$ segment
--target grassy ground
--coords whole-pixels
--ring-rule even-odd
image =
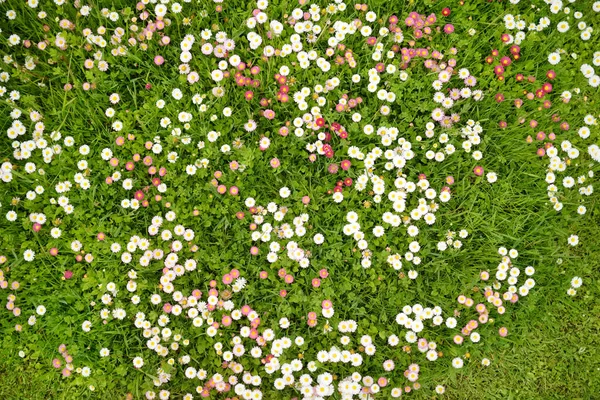
[[[426,364],[428,370],[419,381],[423,388],[405,396],[420,399],[440,398],[431,391],[438,384],[446,384],[446,399],[504,399],[525,400],[600,399],[600,194],[585,197],[586,216],[578,216],[574,210],[582,200],[572,193],[562,198],[566,208],[558,214],[549,203],[544,178],[548,161],[535,156],[536,145],[525,142],[535,131],[517,123],[517,118],[539,119],[544,130],[557,129],[549,122],[552,112],[559,112],[577,128],[586,113],[597,113],[598,92],[585,87],[577,67],[581,64],[565,56],[552,98],[554,108],[548,111],[532,106],[517,110],[510,103],[523,89],[513,85],[515,72],[535,75],[539,81],[544,80],[547,54],[558,46],[590,56],[594,44],[568,40],[552,31],[537,35],[522,45],[522,59],[511,69],[506,83],[497,81],[483,59],[494,48],[500,47],[501,19],[506,12],[521,12],[532,20],[546,14],[530,11],[528,4],[469,2],[462,9],[451,1],[394,2],[398,16],[414,10],[440,13],[442,6],[453,7],[453,22],[462,36],[441,39],[440,47],[460,47],[459,60],[476,74],[487,98],[471,108],[460,109],[465,118],[480,120],[484,129],[482,146],[486,171],[496,171],[500,178],[494,185],[473,176],[473,160],[465,154],[456,154],[441,165],[419,161],[407,171],[414,176],[425,169],[439,185],[449,173],[455,177],[452,201],[438,212],[438,223],[425,235],[427,260],[417,268],[420,276],[415,282],[399,281],[387,265],[366,270],[351,267],[354,242],[339,232],[346,211],[363,208],[363,197],[350,194],[339,208],[326,193],[336,182],[326,171],[326,161],[308,164],[303,142],[276,137],[269,157],[278,156],[288,166],[274,175],[257,148],[241,151],[249,161],[248,174],[234,182],[242,187],[244,195],[258,192],[266,201],[282,185],[311,194],[311,223],[328,234],[328,246],[316,258],[331,269],[333,283],[324,283],[323,292],[312,291],[306,275],[306,288],[292,291],[288,301],[277,298],[279,287],[253,282],[241,298],[265,315],[276,317],[295,315],[304,328],[305,313],[327,296],[340,305],[339,314],[375,325],[382,336],[395,330],[395,314],[406,303],[441,304],[446,311],[456,308],[457,293],[476,296],[481,290],[478,274],[482,270],[493,271],[499,262],[498,247],[519,249],[518,267],[535,266],[536,287],[495,322],[481,326],[482,342],[451,350],[445,362]],[[134,372],[131,361],[145,341],[128,320],[102,327],[95,308],[92,312],[89,301],[99,301],[100,291],[94,289],[97,283],[116,279],[123,288],[127,281],[126,270],[106,248],[102,249],[94,239],[98,229],[120,239],[145,231],[152,216],[165,211],[161,204],[135,215],[116,208],[124,194],[105,186],[99,174],[92,190],[80,198],[68,238],[87,237],[100,255],[91,268],[80,267],[80,280],[60,281],[63,270],[72,265],[72,258],[39,258],[35,268],[29,268],[17,254],[26,241],[44,247],[39,238],[20,226],[0,225],[0,250],[13,255],[8,267],[23,283],[24,307],[32,308],[41,302],[49,305],[48,320],[17,336],[12,319],[0,320],[0,400],[72,399],[87,398],[115,399],[140,398],[151,385],[149,368]],[[83,71],[73,70],[67,58],[39,73],[51,76],[44,91],[30,82],[25,85],[28,105],[39,107],[66,132],[95,149],[113,145],[114,137],[103,114],[108,93],[119,92],[134,115],[131,130],[146,141],[152,139],[161,113],[154,106],[156,100],[178,83],[147,60],[142,66],[134,56],[111,69],[111,77],[97,76],[99,90],[88,97],[65,92],[61,69],[69,68],[69,79],[88,79]],[[182,207],[186,222],[205,230],[197,257],[206,265],[203,274],[184,282],[191,287],[221,274],[232,265],[242,265],[252,281],[264,265],[248,256],[248,228],[232,216],[243,207],[228,198],[220,201],[206,176],[203,182],[191,185],[182,171],[168,183],[176,189],[170,200]],[[418,108],[432,96],[423,89],[434,78],[416,67],[402,96],[387,122],[398,125],[415,144],[412,120],[421,130],[430,110]],[[49,365],[59,344],[67,342],[80,362],[92,365],[96,388],[90,392],[88,381],[77,375],[67,379]],[[586,146],[598,140],[597,126],[588,142],[579,141],[573,130],[560,136],[556,143],[569,136],[583,153],[575,177],[592,171],[600,177],[600,167],[585,155]],[[460,251],[441,254],[434,249],[447,230],[468,229],[469,237]],[[49,187],[73,169],[75,157],[63,156],[48,183]],[[16,195],[22,196],[33,181],[0,189],[3,208]],[[586,93],[569,104],[560,102],[559,93],[580,85]],[[94,336],[82,336],[81,322],[96,316]],[[583,284],[574,298],[566,294],[573,276],[583,277]],[[467,361],[460,373],[449,366],[450,358],[462,355]],[[369,2],[378,15],[388,15],[388,1]],[[99,360],[98,349],[109,342],[115,358]],[[159,270],[140,273],[147,282],[156,282],[161,275]],[[1,127],[5,131],[12,121],[4,114],[10,108],[2,103]],[[192,206],[203,205],[201,220],[190,218]],[[453,337],[441,335],[436,339],[441,348],[447,348]],[[497,105],[492,96],[499,91],[506,93],[508,101]],[[578,247],[569,246],[566,239],[574,233],[581,238]],[[390,243],[406,247],[406,237],[390,236]],[[227,161],[216,156],[214,169],[227,170]],[[313,82],[311,72],[298,71],[299,81]],[[8,155],[12,143],[3,136],[0,149]],[[498,338],[498,327],[508,327],[509,337]],[[478,28],[478,37],[465,36],[467,28]],[[242,100],[237,99],[243,114],[252,109]],[[149,366],[161,365],[158,356],[147,360]],[[74,59],[82,58],[78,46],[72,46]],[[156,92],[144,90],[145,81],[151,81]],[[266,394],[265,399],[282,400],[281,394]],[[490,367],[481,366],[483,356],[492,360]],[[510,128],[498,129],[498,122],[507,120]],[[284,3],[275,1],[274,5],[283,15]],[[282,107],[281,116],[290,117],[291,109]],[[24,34],[30,27],[24,25],[13,29]],[[172,389],[187,383],[179,376]],[[155,288],[152,283],[143,289],[146,296]],[[358,63],[373,63],[367,54]],[[364,137],[353,142],[366,146],[368,142]],[[342,70],[340,76],[348,81],[349,71]],[[591,14],[588,23],[597,22],[597,14]],[[241,20],[234,16],[232,26],[240,26]],[[180,40],[180,32],[173,31],[173,41]],[[21,349],[27,349],[24,359],[18,354]],[[90,275],[87,282],[81,278],[84,272]],[[320,340],[316,333],[310,333],[311,339]],[[374,225],[375,217],[366,224]]]
[[[530,146],[512,135],[492,135],[493,147],[513,146],[513,160],[497,169],[502,178],[499,184],[485,189],[473,187],[455,201],[460,205],[444,217],[470,231],[472,240],[469,251],[464,257],[459,256],[449,264],[453,274],[463,281],[465,290],[473,276],[461,275],[464,265],[475,267],[488,265],[496,248],[508,242],[521,249],[521,257],[535,265],[537,286],[518,307],[509,310],[503,322],[509,329],[510,335],[490,348],[491,367],[474,365],[465,375],[448,377],[447,399],[596,399],[600,390],[600,292],[596,277],[600,270],[599,238],[600,234],[600,209],[596,200],[588,204],[588,219],[560,218],[545,201],[545,191],[541,184],[522,180],[527,175],[540,175],[541,166],[530,164]],[[6,335],[0,351],[5,362],[0,363],[0,399],[49,399],[96,398],[89,391],[69,385],[55,374],[45,373],[40,364],[14,362],[17,337]],[[442,292],[447,283],[436,283],[434,272],[446,270],[432,262],[424,275],[433,282],[431,291]],[[585,282],[575,298],[566,295],[571,276],[582,276]],[[133,386],[119,383],[120,390],[97,394],[103,398],[124,399]],[[566,237],[574,230],[584,243],[576,248],[566,245]],[[436,398],[423,392],[410,394],[416,398]],[[476,365],[487,348],[472,355]],[[432,300],[445,300],[443,295],[432,296]],[[380,300],[384,305],[387,298],[384,294]]]

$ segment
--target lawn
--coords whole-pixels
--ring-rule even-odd
[[[316,2],[249,1],[175,1],[7,0],[0,5],[0,399],[392,399],[600,399],[600,197],[594,187],[600,173],[600,37],[600,1],[525,0]]]

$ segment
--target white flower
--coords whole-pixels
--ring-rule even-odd
[[[568,244],[572,245],[570,246],[575,246],[579,243],[579,239],[577,235],[570,235],[568,239]]]
[[[568,25],[567,21],[562,21],[557,24],[557,30],[562,33],[564,33],[568,31],[569,29],[569,23]]]
[[[282,187],[279,191],[279,195],[283,198],[288,198],[291,193],[290,189],[286,187]]]
[[[35,253],[33,250],[29,249],[26,249],[23,255],[25,261],[32,262],[35,257]]]
[[[333,200],[337,203],[341,203],[343,200],[343,194],[340,192],[335,192],[332,197],[333,197]],[[599,156],[600,158],[600,153]]]
[[[384,228],[381,226],[377,226],[373,228],[373,232],[374,236],[379,237],[383,236],[385,232]]]
[[[142,358],[140,357],[135,357],[133,360],[133,364],[136,369],[137,369],[141,368],[144,364],[144,362]]]
[[[560,54],[556,52],[555,52],[548,54],[548,62],[552,65],[557,65],[561,60]]]
[[[459,369],[463,367],[463,361],[461,358],[457,357],[452,360],[452,366],[455,368]]]
[[[92,324],[89,320],[87,320],[83,322],[82,326],[82,330],[85,332],[89,332],[91,330]]]

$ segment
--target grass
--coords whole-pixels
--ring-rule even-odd
[[[297,358],[314,359],[316,351],[340,342],[336,321],[349,318],[359,322],[358,336],[370,333],[378,347],[375,356],[365,356],[362,374],[379,376],[383,360],[396,359],[397,370],[388,376],[396,384],[402,381],[402,370],[415,361],[422,365],[421,389],[404,396],[419,399],[600,399],[600,195],[579,196],[576,187],[557,196],[565,208],[558,213],[549,202],[545,180],[549,160],[535,155],[542,142],[525,140],[541,130],[558,133],[555,146],[568,139],[582,152],[556,180],[560,188],[563,176],[584,177],[592,185],[600,174],[600,165],[589,158],[586,146],[598,142],[598,124],[587,141],[575,134],[587,113],[597,116],[598,90],[590,87],[578,69],[582,62],[591,63],[594,41],[581,42],[574,26],[568,35],[558,35],[553,14],[551,27],[539,33],[531,32],[521,46],[521,58],[506,69],[507,80],[499,81],[483,59],[494,49],[509,51],[500,41],[504,14],[522,15],[529,23],[549,13],[547,5],[538,0],[540,10],[507,2],[466,2],[462,7],[450,1],[392,2],[374,0],[368,4],[384,22],[393,10],[402,22],[409,11],[440,14],[443,7],[450,6],[457,35],[433,35],[432,48],[458,48],[457,60],[477,77],[485,100],[459,102],[454,109],[461,114],[461,127],[469,119],[481,122],[483,160],[477,161],[462,151],[458,128],[447,130],[457,151],[441,164],[423,157],[436,140],[420,139],[433,107],[431,85],[437,75],[413,62],[406,83],[392,76],[381,85],[398,94],[391,116],[381,117],[375,95],[366,90],[367,71],[375,64],[363,39],[346,39],[358,59],[358,71],[345,66],[332,71],[348,87],[332,91],[328,106],[345,94],[364,97],[361,124],[326,108],[324,116],[348,126],[349,141],[334,139],[336,157],[308,163],[305,146],[315,138],[275,135],[280,124],[299,116],[295,104],[271,103],[281,121],[266,122],[257,115],[258,103],[247,103],[232,83],[224,99],[209,95],[213,83],[203,76],[198,90],[209,94],[205,102],[212,107],[206,115],[189,101],[195,91],[187,89],[173,65],[155,66],[151,58],[156,52],[178,60],[178,45],[164,47],[151,40],[148,52],[132,48],[128,57],[112,57],[108,73],[83,69],[83,60],[91,57],[80,34],[81,20],[65,55],[54,48],[39,54],[35,71],[10,69],[9,90],[21,90],[20,108],[42,110],[48,130],[75,137],[76,146],[64,149],[48,166],[36,155],[33,160],[48,171],[29,175],[12,156],[12,141],[3,134],[0,143],[1,160],[17,164],[11,184],[0,183],[0,251],[9,261],[0,267],[7,280],[21,282],[16,305],[24,312],[17,318],[5,309],[0,316],[0,399],[140,399],[152,389],[157,368],[169,369],[166,358],[190,354],[194,363],[213,372],[221,370],[221,361],[211,348],[215,341],[202,330],[190,329],[189,320],[172,318],[171,327],[191,341],[190,347],[163,359],[146,348],[146,339],[133,324],[133,315],[142,310],[155,322],[162,307],[150,305],[148,298],[159,290],[162,265],[127,265],[108,248],[114,239],[124,245],[133,234],[145,237],[152,217],[175,209],[180,223],[195,230],[198,252],[182,250],[183,257],[197,260],[200,268],[176,280],[185,293],[196,287],[207,293],[209,282],[238,267],[249,286],[233,297],[236,307],[249,303],[278,335],[304,336],[308,344]],[[437,191],[452,174],[452,201],[440,204],[433,227],[417,222],[423,262],[414,268],[420,276],[413,281],[393,270],[385,261],[390,252],[403,254],[411,241],[404,227],[392,231],[386,224],[386,236],[378,240],[370,233],[390,204],[377,204],[368,193],[344,188],[344,201],[337,206],[329,193],[343,177],[359,178],[363,164],[355,159],[349,172],[328,173],[329,162],[340,162],[351,144],[366,152],[380,145],[378,138],[361,134],[364,124],[396,126],[418,154],[403,171],[413,181],[423,172]],[[456,303],[459,293],[483,302],[480,273],[485,270],[494,276],[500,247],[519,250],[515,264],[523,271],[527,265],[535,267],[535,288],[478,329],[483,341],[454,346],[454,331],[424,331],[445,355],[433,364],[413,347],[410,353],[385,345],[389,334],[405,335],[394,319],[404,305],[442,306],[445,316],[455,314],[463,323],[477,315]],[[251,196],[263,205],[273,200],[283,204],[277,193],[283,185],[293,190],[288,203],[290,215],[310,214],[306,238],[297,240],[314,254],[306,270],[284,257],[272,266],[264,261],[268,249],[263,243],[259,257],[250,256],[249,218],[238,220],[234,213],[247,210],[242,200]],[[108,186],[103,179],[114,171],[97,153],[109,146],[122,161],[132,159],[134,153],[148,154],[143,143],[161,135],[165,151],[155,157],[156,164],[170,168],[163,180],[169,188],[162,199],[136,211],[118,206],[128,196],[119,184]],[[231,28],[242,56],[260,65],[263,85],[256,95],[274,98],[279,86],[271,78],[283,62],[263,62],[255,53],[244,50],[245,16],[236,11],[253,9],[250,4],[234,2],[221,14],[208,7],[208,18],[200,18],[201,3],[191,5],[196,19],[188,29],[177,15],[169,33],[177,44],[190,28],[196,33],[215,24],[214,31]],[[90,190],[68,192],[76,211],[70,216],[48,202],[58,182],[73,178],[84,142],[92,148]],[[105,323],[98,317],[106,284],[113,280],[124,294],[130,268],[137,269],[138,292],[144,298],[139,308],[122,295],[109,306],[126,308],[127,319]],[[548,54],[558,48],[566,50],[557,72],[549,110],[534,101],[517,109],[512,103],[545,82]],[[2,33],[42,38],[42,25],[26,4],[0,3],[0,15],[15,7],[21,19],[0,21]],[[356,240],[341,233],[348,211],[355,211],[374,252],[372,268],[362,269]],[[190,147],[181,146],[158,122],[166,114],[174,121],[181,110],[194,111]],[[91,379],[76,373],[66,379],[51,364],[60,343],[66,344],[76,367],[91,366]],[[323,299],[334,301],[333,332],[325,334],[322,316],[316,329],[306,328],[307,312],[319,310]],[[121,94],[117,118],[125,122],[124,132],[113,132],[105,112],[109,93]],[[327,74],[295,69],[291,93],[306,85],[323,84]],[[253,116],[273,142],[267,151],[257,150],[257,133],[244,132],[241,126]],[[177,399],[200,384],[183,379],[183,367],[176,367],[169,388]],[[459,250],[437,251],[447,232],[465,229],[470,233]],[[210,180],[216,170],[225,171],[219,183],[239,186],[241,197],[219,196]],[[151,195],[157,194],[142,167],[130,173],[121,168],[124,176],[134,178],[134,191],[149,186]],[[69,243],[77,238],[94,257],[93,263],[76,263]],[[211,159],[210,167],[191,178],[182,168],[205,156]],[[0,105],[0,131],[6,131],[14,121],[5,95]],[[33,234],[28,213],[44,212],[49,221],[40,234]],[[49,18],[77,18],[73,7],[58,8],[48,1]],[[498,173],[499,180],[492,185],[472,172],[476,164]],[[221,139],[201,150],[195,145],[212,129],[222,131]],[[283,20],[291,10],[286,2],[271,1],[272,16]],[[245,147],[223,156],[218,147],[240,136]],[[48,313],[31,328],[26,322],[38,304],[45,304]],[[354,372],[353,367],[322,365],[338,379]],[[191,64],[200,70],[217,68],[214,58],[200,57]],[[97,89],[64,91],[65,83],[95,82]],[[297,395],[291,390],[285,392],[265,391],[264,400],[279,400]],[[6,45],[0,55],[15,54],[20,62],[30,51]],[[583,277],[583,285],[573,297],[566,294],[573,276]],[[232,120],[208,118],[227,105],[234,109]],[[120,25],[94,14],[88,20],[91,27]],[[47,191],[35,201],[22,200],[38,183]],[[276,276],[279,267],[294,275],[295,285],[286,285]],[[323,267],[331,274],[317,290],[311,281]],[[244,366],[272,384],[256,359]],[[114,145],[116,136],[127,132],[137,136],[122,147]],[[172,87],[183,87],[186,97],[180,102],[170,101]],[[377,163],[377,170],[391,187],[396,176]],[[25,263],[22,254],[26,248],[36,249],[36,263]],[[229,162],[234,159],[247,166],[244,173],[229,171]],[[536,83],[516,83],[516,72],[536,77]],[[315,246],[310,239],[317,231],[327,236],[324,246]],[[18,221],[10,224],[3,216],[10,208],[20,212]],[[49,237],[49,224],[64,229],[61,240]],[[171,168],[165,153],[178,150],[180,161]],[[564,133],[552,119],[557,114],[572,127]],[[143,355],[146,366],[137,372],[131,364],[134,357]],[[587,12],[583,19],[597,30],[598,14]],[[281,317],[289,317],[293,324],[285,332],[277,326]],[[455,356],[466,360],[460,371],[449,364]],[[566,90],[574,92],[571,103],[562,102],[559,95]],[[84,334],[81,328],[83,320],[92,320],[92,333]],[[150,248],[170,249],[167,241],[154,240]],[[274,171],[267,162],[277,156],[283,166]],[[578,234],[581,243],[570,247],[566,238]],[[100,347],[112,350],[110,358],[99,358]],[[348,6],[348,19],[365,16]],[[52,246],[60,247],[60,257],[45,254]],[[2,292],[0,306],[7,307],[9,290]],[[432,390],[440,383],[447,389],[441,397]],[[585,1],[571,4],[575,11],[592,4]],[[168,99],[165,110],[155,107],[157,99]],[[61,279],[65,270],[74,270],[73,280]],[[359,85],[349,81],[357,71],[363,79]],[[574,212],[581,203],[588,208],[584,216]],[[260,270],[269,270],[269,279],[258,280]],[[507,97],[502,104],[493,99],[500,91]],[[500,326],[509,329],[506,339],[498,336]],[[310,206],[299,203],[303,195],[311,196]],[[110,239],[101,243],[95,237],[101,231]],[[321,53],[328,47],[322,41],[314,46]],[[528,126],[530,119],[540,122],[536,130]],[[15,322],[23,325],[23,333],[15,333]],[[489,368],[481,365],[483,357],[492,360]],[[118,0],[117,9],[133,6]],[[279,295],[281,288],[290,291],[285,299]],[[500,121],[508,121],[507,129],[498,128]],[[413,267],[405,259],[403,273]],[[478,30],[474,37],[465,33],[471,28]],[[406,208],[417,207],[413,197]]]

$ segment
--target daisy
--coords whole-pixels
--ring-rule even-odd
[[[286,187],[282,187],[279,191],[279,195],[283,198],[285,198],[289,197],[291,193],[290,189]]]
[[[561,60],[560,54],[556,52],[555,52],[548,54],[548,62],[552,65],[557,65]]]
[[[568,244],[572,246],[576,246],[579,242],[579,239],[577,235],[570,235],[568,239]]]
[[[144,364],[144,362],[142,358],[140,357],[135,357],[133,360],[133,364],[136,369],[137,369],[141,368]]]
[[[35,257],[35,253],[33,250],[29,249],[27,249],[23,254],[25,261],[32,262]]]

